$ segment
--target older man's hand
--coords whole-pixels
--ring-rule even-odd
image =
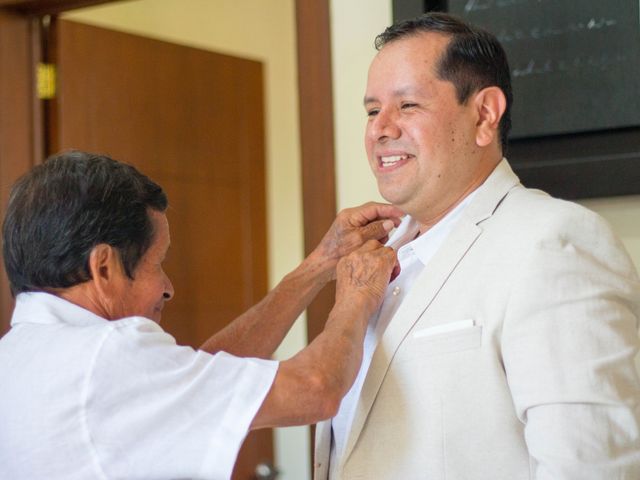
[[[337,267],[336,304],[343,302],[351,303],[359,299],[364,302],[365,308],[370,315],[379,307],[391,277],[393,269],[397,262],[396,253],[392,248],[382,246],[380,242],[374,240],[370,240],[362,246],[340,260]],[[364,316],[368,319],[368,315]]]
[[[386,242],[390,230],[399,225],[403,212],[392,205],[370,202],[358,207],[345,209],[340,212],[328,231],[309,258],[322,264],[322,269],[327,275],[326,281],[335,279],[335,268],[339,260],[357,249],[370,240],[376,240],[381,243]]]

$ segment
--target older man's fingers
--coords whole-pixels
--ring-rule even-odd
[[[367,240],[372,239],[379,240],[387,236],[392,229],[396,227],[396,223],[390,219],[386,219],[382,220],[378,220],[370,223],[360,228],[360,233],[363,239]]]
[[[380,220],[389,219],[393,221],[395,225],[399,224],[401,218],[405,213],[392,205],[374,202],[370,202],[363,205],[349,209],[344,211],[349,218],[349,222],[354,226],[363,226],[375,220]]]

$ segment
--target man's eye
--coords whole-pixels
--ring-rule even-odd
[[[377,115],[379,111],[378,109],[372,109],[367,111],[367,115],[368,117],[372,117]]]
[[[403,103],[401,107],[403,109],[408,109],[413,108],[417,106],[417,104],[413,103]]]

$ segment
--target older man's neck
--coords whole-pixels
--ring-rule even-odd
[[[100,295],[92,288],[91,281],[89,281],[68,288],[60,289],[50,289],[48,292],[95,314],[105,319],[109,319],[108,309],[106,307],[100,299]]]

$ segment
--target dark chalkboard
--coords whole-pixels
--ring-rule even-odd
[[[516,138],[617,128],[640,125],[640,30],[639,25],[640,9],[638,0],[448,0],[448,10],[473,24],[483,27],[496,35],[507,52],[510,63],[515,101],[513,109],[513,129],[512,138]]]

